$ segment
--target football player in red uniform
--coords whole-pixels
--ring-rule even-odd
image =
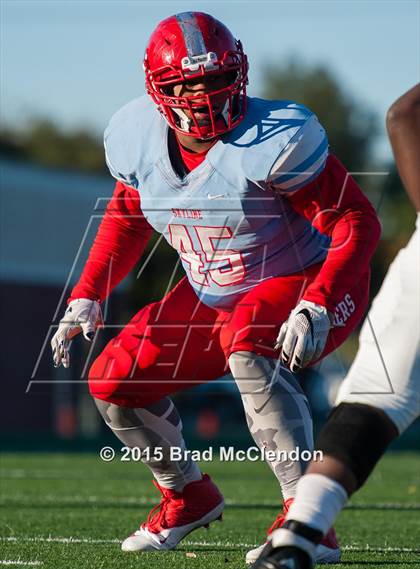
[[[149,40],[144,61],[147,95],[124,106],[111,120],[105,134],[106,161],[117,183],[81,277],[71,294],[67,310],[52,341],[55,365],[69,366],[69,349],[72,338],[81,331],[90,340],[101,320],[100,304],[141,257],[153,228],[162,234],[178,252],[186,275],[162,300],[142,308],[96,359],[89,372],[89,389],[103,418],[124,445],[148,449],[142,460],[151,469],[162,498],[160,505],[122,546],[126,552],[173,549],[186,534],[222,516],[223,497],[209,476],[203,474],[190,456],[171,461],[170,447],[185,448],[180,417],[169,395],[195,384],[210,381],[230,371],[240,391],[250,432],[261,449],[292,451],[313,449],[312,426],[308,402],[293,373],[320,360],[342,343],[361,320],[368,301],[369,264],[381,231],[374,209],[339,160],[329,151],[326,133],[313,113],[298,103],[251,98],[246,95],[248,63],[241,44],[221,22],[206,14],[188,11],[160,22]],[[290,505],[305,463],[280,457],[269,463],[282,489],[285,512]],[[318,560],[337,561],[340,553],[332,529],[318,547]],[[273,523],[272,529],[284,523],[282,512]]]

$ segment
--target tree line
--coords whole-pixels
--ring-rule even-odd
[[[306,105],[316,113],[327,132],[331,149],[351,172],[363,172],[374,169],[372,151],[380,123],[385,121],[385,117],[380,117],[351,95],[339,79],[325,65],[309,66],[298,60],[290,60],[281,66],[271,65],[264,70],[264,96],[273,99],[290,99]],[[17,160],[23,160],[49,167],[70,169],[107,175],[101,137],[84,130],[65,132],[52,122],[45,119],[32,120],[25,129],[0,128],[0,155]],[[373,261],[372,294],[376,293],[389,263],[400,247],[404,245],[413,229],[415,215],[404,191],[393,163],[380,169],[389,171],[389,175],[356,178],[379,211],[384,229],[380,245]],[[153,293],[158,298],[164,293],[176,260],[165,245],[159,249],[158,258],[151,260],[149,286],[153,280]],[[134,283],[132,298],[137,306],[142,302],[142,287]],[[167,267],[168,275],[162,274],[162,267]],[[157,281],[152,275],[159,275]]]

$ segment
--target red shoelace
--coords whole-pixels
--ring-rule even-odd
[[[172,525],[180,525],[176,523],[176,514],[183,502],[182,495],[172,490],[160,487],[158,483],[153,479],[153,483],[162,495],[160,503],[153,507],[149,514],[148,514],[146,523],[142,523],[142,527],[147,527],[147,529],[153,533],[159,533],[162,528],[172,527]],[[171,517],[175,518],[174,521],[175,523],[171,523]],[[178,501],[176,498],[179,496]]]
[[[267,531],[267,535],[269,535],[276,529],[280,528],[283,524],[285,520],[286,515],[291,504],[294,498],[290,498],[284,502],[283,506],[283,510],[276,518],[271,526]]]

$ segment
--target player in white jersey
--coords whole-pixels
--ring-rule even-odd
[[[69,366],[69,347],[72,337],[82,330],[88,340],[100,322],[100,303],[138,261],[153,230],[159,231],[178,253],[186,275],[161,301],[144,306],[98,356],[89,371],[89,388],[102,417],[124,445],[144,450],[142,461],[151,469],[162,498],[160,505],[122,545],[124,551],[156,551],[174,548],[189,532],[220,517],[224,506],[223,497],[208,475],[203,475],[189,454],[171,461],[171,447],[185,448],[180,417],[169,395],[185,388],[220,377],[230,371],[240,391],[250,432],[260,448],[287,453],[313,449],[311,413],[305,396],[292,372],[318,361],[340,345],[357,326],[367,306],[371,258],[381,231],[374,209],[339,160],[329,151],[327,135],[312,111],[293,101],[269,101],[246,96],[248,63],[241,44],[221,22],[206,14],[188,11],[161,21],[149,40],[144,60],[147,94],[127,104],[113,116],[105,133],[106,162],[117,183],[82,275],[69,299],[69,306],[52,341],[55,365]],[[305,464],[274,452],[276,459],[269,464],[282,489],[284,508],[270,529],[282,524]],[[340,552],[332,529],[318,548],[318,559],[337,562]]]
[[[324,452],[324,461],[311,463],[306,474],[299,481],[295,500],[288,512],[284,525],[273,533],[265,548],[248,556],[249,562],[260,556],[253,566],[254,569],[311,569],[315,563],[315,548],[351,495],[362,486],[391,441],[405,430],[420,414],[420,377],[413,373],[414,362],[419,353],[420,327],[420,160],[420,83],[392,104],[387,116],[387,127],[397,166],[406,191],[417,212],[416,229],[409,242],[398,254],[392,263],[364,324],[360,336],[360,347],[354,362],[340,389],[335,407],[317,441],[317,448]]]

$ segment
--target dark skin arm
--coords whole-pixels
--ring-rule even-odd
[[[386,119],[386,124],[397,167],[402,181],[409,198],[418,213],[420,210],[420,82],[394,102],[388,111]]]

